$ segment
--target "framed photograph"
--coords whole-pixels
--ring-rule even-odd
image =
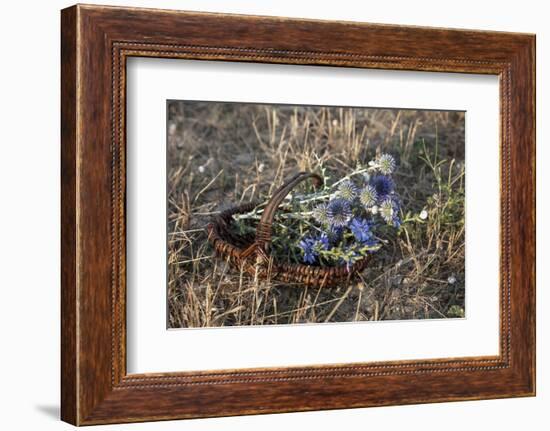
[[[62,153],[62,420],[81,425],[527,396],[535,395],[535,35],[508,33],[81,5],[62,10]]]

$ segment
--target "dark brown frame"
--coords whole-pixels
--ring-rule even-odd
[[[62,378],[61,415],[63,420],[76,425],[358,407],[535,395],[535,35],[306,20],[78,5],[62,11],[61,43],[62,51],[62,151],[62,326]],[[500,76],[501,136],[501,305],[500,352],[499,356],[282,368],[127,375],[125,356],[125,66],[128,56],[137,56],[429,71],[493,74]]]

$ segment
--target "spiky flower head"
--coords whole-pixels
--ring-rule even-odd
[[[367,185],[360,191],[359,195],[359,199],[361,203],[365,208],[369,208],[375,205],[377,201],[378,197],[378,195],[375,188],[371,185]]]
[[[318,223],[323,224],[327,224],[329,223],[328,212],[328,207],[327,203],[321,203],[315,207],[312,212],[313,217]]]
[[[381,202],[379,209],[379,213],[384,220],[388,223],[396,227],[399,227],[401,223],[398,213],[399,209],[399,203],[394,199],[390,198],[386,198]]]
[[[357,186],[350,180],[345,180],[338,185],[338,196],[348,201],[352,201],[357,196],[358,190]]]
[[[329,223],[333,226],[338,227],[342,227],[347,225],[349,221],[352,214],[351,209],[350,202],[342,198],[335,198],[330,201],[328,205],[328,217]]]
[[[394,183],[390,176],[383,175],[375,175],[370,178],[370,185],[374,187],[376,191],[378,199],[383,199],[391,193],[393,192],[394,188]]]
[[[377,160],[376,164],[378,165],[378,168],[382,174],[387,175],[389,175],[393,173],[396,167],[396,163],[394,157],[389,154],[382,154]]]

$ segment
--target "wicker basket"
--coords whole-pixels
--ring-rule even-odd
[[[249,212],[257,206],[254,202],[233,207],[222,212],[213,219],[207,226],[209,240],[213,246],[218,255],[228,259],[237,268],[242,268],[251,275],[262,278],[268,278],[285,282],[317,287],[336,286],[348,280],[350,276],[365,268],[370,258],[365,257],[350,266],[327,267],[276,262],[270,255],[270,246],[273,218],[280,204],[291,190],[301,182],[309,178],[313,180],[316,187],[320,186],[323,181],[320,176],[312,173],[301,172],[286,181],[272,196],[266,204],[261,218],[256,228],[256,236],[240,236],[231,232],[231,223],[233,223],[233,215]]]

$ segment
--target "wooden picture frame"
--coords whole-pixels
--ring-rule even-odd
[[[62,11],[61,41],[62,173],[62,235],[61,416],[64,421],[77,425],[282,412],[526,396],[535,395],[535,35],[263,17],[78,5]],[[501,194],[500,307],[500,355],[492,357],[474,357],[318,366],[128,375],[126,371],[125,270],[125,134],[126,60],[132,56],[314,65],[401,70],[454,72],[498,75],[500,79]]]

